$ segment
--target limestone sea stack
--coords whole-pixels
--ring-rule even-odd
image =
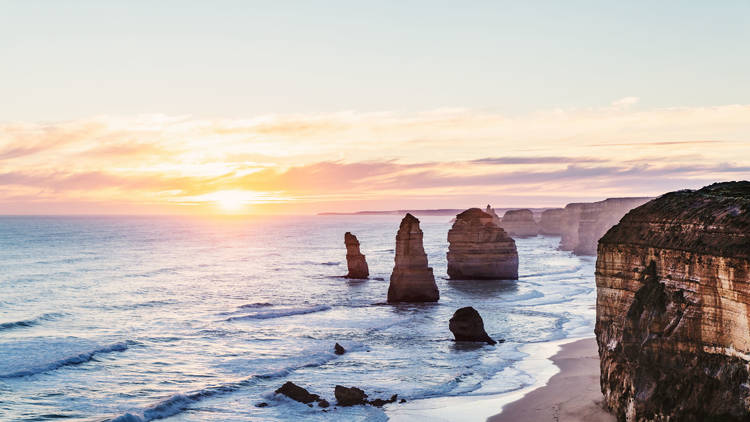
[[[434,277],[432,268],[428,267],[428,261],[423,246],[423,233],[419,225],[419,220],[408,212],[401,222],[396,238],[395,259],[395,265],[390,280],[388,295],[388,302],[436,302],[439,298],[439,292]]]
[[[622,421],[750,421],[750,182],[730,182],[711,185],[696,191],[685,190],[666,194],[631,211],[599,240],[596,268],[597,304],[596,334],[601,364],[601,386],[605,404]]]
[[[505,213],[501,221],[501,227],[510,235],[514,237],[525,237],[536,236],[539,231],[538,225],[534,218],[532,211],[528,209],[521,209],[517,210],[510,210]]]
[[[359,248],[360,244],[356,236],[346,231],[344,238],[347,252],[346,256],[348,268],[347,278],[358,279],[365,279],[369,277],[369,271],[365,256],[361,253]]]
[[[548,209],[542,212],[539,228],[539,233],[543,235],[558,236],[562,234],[562,219],[564,211],[562,208],[554,208],[552,209]]]
[[[447,253],[448,271],[449,278],[456,279],[518,279],[518,255],[515,242],[505,231],[494,223],[491,215],[477,208],[471,208],[457,215],[454,223],[448,234],[449,249]]]

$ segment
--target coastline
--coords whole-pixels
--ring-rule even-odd
[[[543,387],[535,389],[516,401],[507,404],[501,408],[501,413],[489,418],[487,422],[542,422],[547,421],[566,422],[616,422],[616,418],[601,407],[602,396],[599,385],[599,360],[595,338],[587,338],[571,342],[561,346],[559,351],[551,359],[560,370]]]
[[[502,410],[507,406],[523,400],[528,395],[546,386],[550,380],[560,372],[560,367],[556,365],[554,359],[566,345],[588,340],[596,344],[593,337],[575,337],[540,343],[532,343],[522,346],[520,351],[529,355],[517,364],[516,368],[522,371],[533,374],[535,378],[534,383],[522,388],[497,394],[471,394],[459,396],[438,397],[414,400],[403,404],[385,406],[384,409],[390,421],[411,421],[420,420],[443,421],[468,420],[485,420],[499,416],[498,411]],[[598,390],[598,362],[596,368],[596,387]],[[502,372],[495,375],[496,379],[504,376]],[[501,419],[509,421],[514,419]]]

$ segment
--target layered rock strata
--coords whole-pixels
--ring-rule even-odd
[[[457,279],[518,279],[518,255],[515,242],[503,229],[494,224],[492,215],[486,213],[477,208],[472,208],[457,215],[454,223],[448,234],[449,249],[447,253],[447,271],[450,278]]]
[[[562,231],[559,249],[572,251],[578,255],[596,255],[597,241],[630,210],[649,201],[652,198],[610,198],[605,200],[591,203],[571,203],[565,207],[561,220]]]
[[[625,214],[632,209],[647,202],[652,198],[610,198],[603,201],[585,204],[581,212],[578,227],[578,242],[573,251],[576,255],[596,255],[597,251],[597,244],[600,238],[613,226],[618,223]]]
[[[346,255],[348,270],[347,278],[358,279],[365,279],[369,277],[369,269],[365,257],[360,251],[360,244],[356,236],[347,231],[344,237],[347,253]]]
[[[573,251],[578,243],[578,232],[580,217],[582,211],[585,203],[570,203],[565,206],[561,220],[561,239],[559,247],[560,250]]]
[[[601,362],[601,384],[605,405],[623,421],[750,421],[750,181],[713,184],[697,191],[680,191],[667,194],[631,211],[599,240],[596,268],[597,304],[596,334]]]
[[[449,329],[453,334],[456,341],[483,342],[493,345],[498,342],[489,337],[484,328],[483,320],[478,312],[472,307],[465,307],[457,310],[449,321]]]
[[[555,208],[553,209],[548,209],[542,212],[539,227],[539,234],[545,235],[558,236],[562,234],[562,220],[564,212],[563,208]]]
[[[419,225],[419,220],[408,212],[401,222],[396,238],[395,259],[395,265],[390,280],[388,295],[388,302],[434,302],[439,300],[439,291],[434,279],[433,270],[428,265],[428,261],[423,246],[423,233]]]
[[[528,209],[521,209],[517,210],[510,210],[505,213],[501,221],[501,227],[510,235],[514,237],[525,237],[536,236],[539,231],[539,227],[534,218],[532,211]]]

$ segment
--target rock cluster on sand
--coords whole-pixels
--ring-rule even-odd
[[[454,223],[448,234],[449,249],[447,253],[448,266],[447,271],[450,278],[455,279],[517,279],[518,273],[518,256],[515,241],[493,222],[493,217],[477,208],[472,208],[457,215]]]
[[[571,203],[565,207],[562,218],[562,228],[560,249],[572,251],[578,255],[596,255],[597,241],[630,210],[647,202],[652,198],[610,198],[605,200],[591,203]]]
[[[439,292],[434,277],[432,268],[428,267],[428,261],[423,246],[423,233],[419,226],[419,220],[408,212],[401,222],[396,238],[395,259],[395,265],[390,280],[388,295],[388,302],[434,302],[439,300]]]
[[[539,234],[546,235],[559,236],[562,232],[562,220],[564,212],[563,208],[554,208],[552,209],[548,209],[542,212],[539,227]]]
[[[624,421],[748,421],[750,415],[750,181],[715,184],[696,191],[679,191],[664,195],[631,211],[599,240],[596,270],[597,296],[596,334],[601,362],[601,384],[605,405]]]
[[[364,255],[360,251],[360,244],[356,236],[347,231],[344,236],[345,244],[347,252],[346,256],[348,269],[347,278],[358,279],[365,279],[369,277],[369,269]]]
[[[478,312],[472,307],[465,307],[457,310],[449,321],[449,329],[453,334],[456,341],[481,342],[485,342],[491,345],[498,343],[489,337],[484,328],[483,320]]]
[[[517,210],[510,210],[505,213],[501,221],[500,225],[507,233],[513,237],[525,237],[536,236],[539,231],[538,225],[534,218],[532,211],[528,209],[521,209]]]

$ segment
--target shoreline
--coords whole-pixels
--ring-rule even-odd
[[[616,422],[616,417],[601,407],[602,397],[599,384],[599,358],[595,338],[584,338],[560,346],[560,350],[551,358],[559,370],[545,385],[529,392],[519,399],[503,406],[500,413],[488,419],[488,422],[543,422],[547,421],[566,422]]]
[[[546,386],[553,377],[560,373],[560,367],[555,364],[554,359],[566,345],[588,340],[595,343],[595,339],[591,337],[576,337],[560,339],[548,342],[524,344],[519,350],[529,355],[513,367],[534,375],[535,379],[532,384],[515,390],[498,393],[437,397],[420,399],[397,405],[388,405],[383,408],[390,421],[411,421],[420,420],[443,421],[468,420],[487,420],[498,416],[498,412],[502,410],[508,405],[521,401],[529,394]],[[499,378],[504,377],[501,371],[492,378]],[[598,388],[598,363],[596,387]]]

